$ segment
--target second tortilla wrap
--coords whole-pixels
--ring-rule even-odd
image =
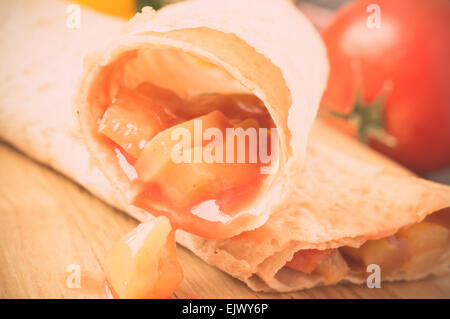
[[[280,192],[284,197],[273,205],[273,213],[264,226],[229,239],[216,241],[207,240],[179,231],[176,239],[205,260],[244,281],[255,290],[289,291],[311,287],[323,283],[323,278],[303,274],[283,267],[297,250],[311,248],[322,249],[339,247],[344,245],[359,246],[367,240],[382,238],[395,233],[400,229],[421,221],[428,215],[450,205],[450,192],[448,187],[419,179],[361,147],[318,124],[310,139],[304,169],[288,170],[297,176],[282,184]],[[75,81],[81,70],[82,53],[74,48],[91,48],[115,28],[122,26],[119,21],[86,11],[83,22],[96,28],[78,31],[76,39],[59,18],[59,12],[65,7],[52,1],[44,1],[30,11],[30,1],[2,4],[2,11],[14,17],[21,16],[28,24],[21,31],[21,35],[11,35],[10,30],[17,30],[18,20],[9,19],[1,29],[2,44],[16,52],[35,52],[30,60],[20,59],[20,54],[2,56],[3,83],[9,83],[1,88],[0,111],[0,134],[2,138],[34,157],[71,177],[108,202],[141,220],[149,218],[148,214],[125,203],[117,190],[95,165],[80,133],[75,117],[70,111],[73,106],[71,97],[75,92]],[[389,279],[413,279],[427,274],[447,271],[450,263],[447,254],[445,259],[424,273],[411,276],[400,274]],[[64,54],[54,54],[55,42],[59,46],[68,48]],[[57,79],[51,71],[64,67],[64,76]],[[49,39],[36,46],[29,40],[39,37]],[[349,276],[348,280],[361,283],[362,279]],[[296,149],[291,141],[286,147]],[[291,91],[298,89],[288,86]]]
[[[367,241],[385,238],[397,233],[401,229],[420,222],[430,214],[450,206],[450,187],[420,179],[391,161],[317,121],[314,126],[310,137],[305,165],[301,173],[301,178],[292,184],[284,185],[295,189],[295,195],[287,199],[285,203],[277,207],[275,212],[263,226],[257,229],[226,240],[214,241],[207,240],[185,233],[177,233],[177,241],[189,248],[209,263],[214,265],[242,280],[256,291],[294,291],[328,283],[321,275],[307,275],[284,266],[292,258],[295,252],[305,249],[327,249],[345,246],[359,247]],[[450,268],[450,250],[448,246],[440,262],[420,273],[408,274],[400,271],[383,279],[388,281],[405,280],[414,280],[432,274],[446,274]],[[349,271],[343,280],[361,284],[366,281],[366,275]]]

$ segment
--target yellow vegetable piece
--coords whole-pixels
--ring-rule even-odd
[[[174,232],[168,219],[164,217],[159,217],[152,221],[142,223],[138,227],[128,234],[108,252],[105,261],[105,271],[108,282],[115,294],[121,298],[134,298],[138,299],[151,298],[169,298],[181,282],[183,278],[183,271],[181,266],[178,261],[174,236]]]
[[[320,263],[319,263],[314,271],[314,274],[322,276],[325,284],[329,285],[337,283],[345,278],[349,270],[349,268],[346,263],[344,259],[338,251],[334,250],[332,253],[325,257],[325,259]]]
[[[340,248],[340,250],[344,256],[366,267],[371,264],[376,264],[380,266],[382,276],[388,275],[390,273],[394,270],[399,268],[403,263],[405,259],[404,250],[401,249],[401,243],[397,241],[394,237],[375,240],[369,240],[359,248],[345,247]]]
[[[423,222],[401,230],[394,236],[382,239],[368,241],[359,248],[343,247],[339,249],[345,257],[352,261],[364,266],[371,264],[376,264],[380,266],[383,276],[387,275],[396,269],[401,269],[409,273],[418,273],[427,269],[440,258],[447,248],[450,240],[450,230],[446,227],[440,224],[423,221]]]
[[[132,17],[136,11],[135,0],[113,0],[115,1],[107,0],[77,0],[77,2],[81,4],[92,8],[98,11],[108,14],[122,17],[128,19]]]
[[[422,222],[406,229],[399,231],[398,236],[406,241],[408,256],[408,261],[403,265],[402,269],[409,273],[417,273],[424,270],[437,261],[447,248],[449,243],[449,238],[450,230],[442,225],[426,222]]]
[[[159,132],[169,125],[172,119],[163,110],[160,105],[131,89],[122,88],[104,114],[99,125],[99,132],[105,135],[117,144],[121,146],[125,151],[135,159],[139,156],[146,143],[154,137]]]

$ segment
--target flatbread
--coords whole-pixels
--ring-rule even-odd
[[[91,156],[73,110],[79,110],[85,84],[88,88],[91,68],[110,59],[116,53],[123,51],[123,40],[127,35],[149,32],[139,45],[146,45],[146,41],[160,41],[158,32],[164,32],[165,46],[180,42],[189,43],[189,50],[204,57],[210,54],[206,60],[220,64],[242,86],[259,96],[270,109],[278,127],[283,129],[283,169],[274,185],[279,187],[266,214],[263,226],[226,240],[210,241],[179,231],[176,239],[207,262],[244,281],[254,290],[290,291],[312,287],[325,283],[320,276],[308,275],[283,267],[297,250],[334,248],[346,245],[357,247],[367,240],[381,238],[394,234],[400,229],[421,221],[428,215],[450,205],[450,187],[420,179],[391,162],[317,122],[307,144],[307,138],[326,79],[327,66],[322,45],[315,32],[303,17],[287,4],[276,6],[269,0],[263,12],[278,17],[276,27],[268,22],[269,16],[260,17],[262,22],[245,28],[241,23],[248,14],[239,12],[252,5],[250,1],[237,9],[231,5],[222,12],[200,1],[175,6],[155,16],[151,11],[141,15],[125,27],[121,20],[82,9],[81,29],[69,29],[66,23],[66,4],[51,0],[33,1],[19,0],[12,2],[0,2],[0,64],[2,85],[0,89],[0,137],[32,157],[65,174],[105,201],[142,221],[151,217],[148,213],[126,204],[117,184],[103,174],[105,168],[97,166],[99,161]],[[238,45],[241,55],[215,57],[206,46],[213,45],[218,31],[224,34],[225,47]],[[398,273],[386,280],[407,280],[448,271],[450,263],[447,253],[434,268],[413,276]],[[262,80],[256,68],[248,68],[256,56],[263,60],[270,75]],[[152,18],[163,30],[149,30],[148,22]],[[83,69],[83,57],[86,52],[101,52],[90,56]],[[273,91],[265,82],[274,77],[277,89]],[[198,37],[196,32],[178,32],[185,28],[200,28]],[[359,283],[363,280],[350,274],[346,280]],[[273,48],[277,40],[290,45]],[[280,20],[278,10],[286,10],[287,14]],[[205,43],[197,43],[197,38],[210,39]],[[97,48],[111,38],[106,48]],[[169,61],[178,56],[163,55]],[[81,76],[81,90],[75,89]],[[197,44],[204,52],[195,51]],[[207,37],[207,32],[213,32],[215,36]],[[246,52],[252,53],[246,60]]]
[[[148,81],[175,90],[177,94],[223,92],[241,90],[254,94],[265,104],[278,130],[279,139],[278,168],[275,173],[267,176],[257,198],[252,202],[251,211],[254,220],[242,230],[233,224],[236,233],[258,227],[265,223],[272,212],[272,209],[290,189],[282,189],[281,185],[297,173],[304,160],[307,137],[317,112],[321,96],[326,84],[328,63],[324,46],[318,33],[307,19],[288,1],[267,0],[225,1],[193,0],[165,7],[156,13],[150,7],[135,16],[109,44],[106,49],[87,58],[85,70],[75,104],[86,141],[97,162],[97,166],[104,172],[116,189],[121,189],[124,197],[130,188],[130,180],[121,168],[110,145],[101,141],[103,137],[98,131],[97,117],[108,104],[120,86],[135,87],[141,82]],[[211,66],[206,68],[195,64],[196,59]],[[283,17],[283,23],[279,23],[279,17]]]

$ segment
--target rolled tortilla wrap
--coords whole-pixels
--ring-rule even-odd
[[[257,196],[253,199],[250,207],[226,221],[211,222],[211,232],[206,232],[210,227],[203,227],[201,231],[186,229],[177,217],[178,213],[169,209],[155,208],[153,212],[167,215],[183,229],[211,238],[225,238],[261,226],[272,212],[271,208],[281,200],[281,186],[289,179],[296,179],[298,170],[304,159],[307,136],[313,122],[326,81],[328,67],[325,50],[318,34],[309,22],[287,1],[233,1],[223,3],[215,1],[189,1],[166,7],[157,13],[148,8],[141,14],[137,14],[111,43],[105,51],[88,58],[76,104],[83,132],[99,166],[115,187],[129,194],[132,181],[117,161],[115,150],[98,130],[98,121],[121,87],[136,87],[147,81],[172,90],[181,96],[233,92],[253,94],[263,102],[278,129],[279,151],[275,159],[277,167],[275,172],[267,176]],[[190,225],[205,221],[191,214],[183,217],[193,219]],[[279,23],[279,17],[283,17],[283,23]],[[205,61],[210,67],[203,67]]]
[[[294,179],[283,185],[282,194],[287,195],[273,206],[274,213],[262,227],[225,240],[207,240],[179,231],[177,240],[209,263],[244,281],[254,290],[292,291],[326,283],[326,278],[318,273],[307,274],[284,267],[297,251],[308,249],[333,249],[345,246],[359,246],[370,240],[381,239],[420,222],[431,214],[450,205],[450,192],[448,187],[419,179],[382,157],[329,129],[317,123],[310,138],[305,165]],[[83,27],[78,30],[68,29],[62,15],[66,6],[50,1],[18,1],[1,4],[1,11],[7,18],[0,30],[2,81],[0,96],[0,137],[29,155],[67,175],[107,202],[140,220],[151,218],[149,214],[125,203],[119,192],[96,165],[80,132],[76,117],[70,112],[73,106],[72,97],[76,92],[76,80],[81,72],[82,50],[90,50],[121,26],[121,21],[82,9]],[[446,250],[437,261],[419,273],[407,273],[401,270],[384,279],[389,280],[417,279],[430,274],[440,274],[449,270],[448,244]],[[365,279],[360,274],[348,271],[349,265],[340,263],[343,259],[338,250],[334,250],[327,262],[347,271],[341,279],[362,283]]]

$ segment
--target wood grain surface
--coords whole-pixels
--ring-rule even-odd
[[[103,260],[106,252],[115,242],[137,225],[136,221],[105,204],[71,181],[50,169],[35,162],[8,146],[0,143],[0,298],[106,298],[103,268]],[[172,297],[177,298],[450,298],[450,276],[431,278],[413,283],[384,283],[380,289],[370,289],[366,287],[353,285],[340,285],[312,289],[295,293],[279,294],[256,293],[248,289],[246,285],[213,267],[207,264],[183,247],[178,247],[179,256],[185,272],[185,279]],[[74,264],[80,266],[81,276],[80,288],[68,288],[67,281],[70,272],[66,272],[68,266]]]

